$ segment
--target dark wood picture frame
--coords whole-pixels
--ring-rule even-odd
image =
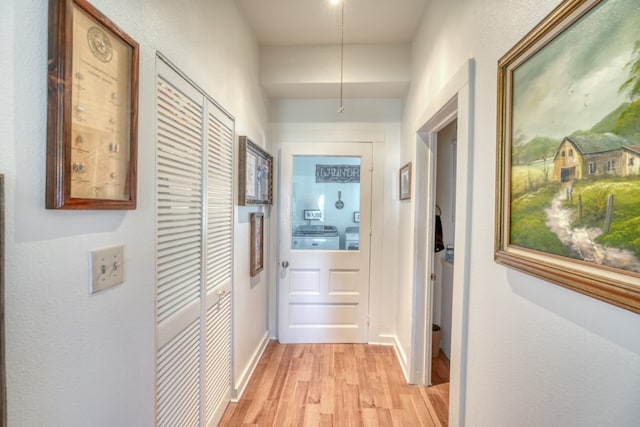
[[[135,209],[137,190],[137,160],[139,44],[85,0],[49,0],[48,122],[47,135],[46,208],[51,209],[103,210],[112,209]],[[79,29],[81,25],[90,25],[86,30],[74,32],[75,20]],[[74,61],[74,48],[78,54]]]
[[[636,164],[640,163],[640,155],[635,144],[606,125],[605,116],[614,123],[620,123],[613,113],[626,114],[619,97],[626,92],[626,76],[611,79],[611,56],[593,54],[594,44],[601,53],[612,52],[608,47],[617,46],[616,55],[629,54],[629,64],[640,64],[639,50],[640,34],[637,14],[610,8],[635,7],[632,3],[595,0],[565,0],[498,61],[498,82],[495,259],[497,263],[634,312],[640,313],[640,273],[630,255],[622,258],[622,251],[634,252],[619,241],[600,243],[595,236],[607,238],[614,199],[611,190],[622,180],[621,186],[637,188],[640,178],[624,172],[622,168],[635,163],[626,159],[635,156]],[[607,213],[604,221],[596,216],[584,220],[580,193],[590,188],[608,188],[603,192]],[[526,158],[522,155],[531,141],[533,146],[547,139],[551,151]],[[580,87],[588,77],[589,87],[598,87],[598,92],[586,94],[571,88]],[[608,106],[603,111],[587,114],[586,107]],[[578,105],[575,109],[565,110],[561,120],[555,120],[559,109]],[[638,191],[632,190],[625,201],[640,200]],[[613,156],[619,156],[615,163],[621,169],[611,173],[609,165],[614,164]],[[586,228],[601,231],[588,236],[580,230]],[[540,180],[534,181],[535,168],[542,168]],[[554,221],[558,218],[568,218],[561,228]],[[616,232],[611,235],[629,238],[629,232]],[[604,254],[610,250],[616,251],[610,261]],[[640,214],[628,209],[634,222]],[[619,107],[611,113],[609,103]],[[597,252],[597,257],[588,256],[588,251]],[[539,90],[540,81],[549,83]],[[629,21],[620,22],[620,16]]]
[[[248,205],[272,205],[273,201],[273,157],[268,153],[245,136],[239,136],[239,205],[243,206]]]
[[[400,200],[411,200],[412,170],[412,163],[410,162],[400,168],[399,173],[399,196]]]
[[[264,213],[250,213],[250,273],[251,277],[255,276],[264,269]]]

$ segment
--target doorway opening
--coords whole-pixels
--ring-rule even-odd
[[[453,290],[453,271],[454,259],[456,186],[457,120],[456,118],[437,133],[435,151],[435,220],[434,241],[432,317],[432,334],[431,355],[432,359],[431,374],[431,384],[436,385],[449,383],[450,373]]]
[[[436,214],[439,207],[442,215],[442,206],[436,206],[437,201],[438,134],[449,126],[454,126],[455,132],[455,165],[440,166],[445,169],[455,169],[450,177],[455,203],[454,210],[451,204],[447,205],[448,215],[452,220],[455,233],[451,238],[455,249],[455,262],[451,264],[451,302],[449,396],[449,425],[464,425],[466,374],[466,353],[468,322],[468,294],[470,250],[470,211],[472,170],[471,164],[473,125],[473,79],[475,64],[471,58],[433,99],[416,134],[416,178],[415,231],[416,243],[414,253],[415,261],[413,303],[414,321],[412,335],[411,368],[411,382],[422,385],[432,385],[432,325],[434,321],[434,291],[437,274],[435,270],[435,258]]]

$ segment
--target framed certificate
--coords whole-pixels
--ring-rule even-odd
[[[84,0],[49,0],[49,52],[46,207],[50,209],[136,209],[137,124],[139,45],[95,8]]]
[[[273,174],[273,157],[245,136],[239,136],[239,205],[271,205],[273,198],[272,182]]]

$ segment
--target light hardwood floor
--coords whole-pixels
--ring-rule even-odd
[[[429,388],[409,385],[405,381],[392,347],[357,344],[307,344],[285,345],[271,340],[240,402],[229,405],[219,426],[447,426],[449,383],[443,384]]]
[[[432,368],[431,381],[433,385],[437,385],[450,382],[450,361],[441,349],[438,357],[432,359]]]

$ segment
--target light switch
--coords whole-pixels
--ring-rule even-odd
[[[113,286],[120,284],[124,282],[124,245],[95,250],[91,252],[91,263],[90,267],[91,271],[90,293],[93,294]]]

